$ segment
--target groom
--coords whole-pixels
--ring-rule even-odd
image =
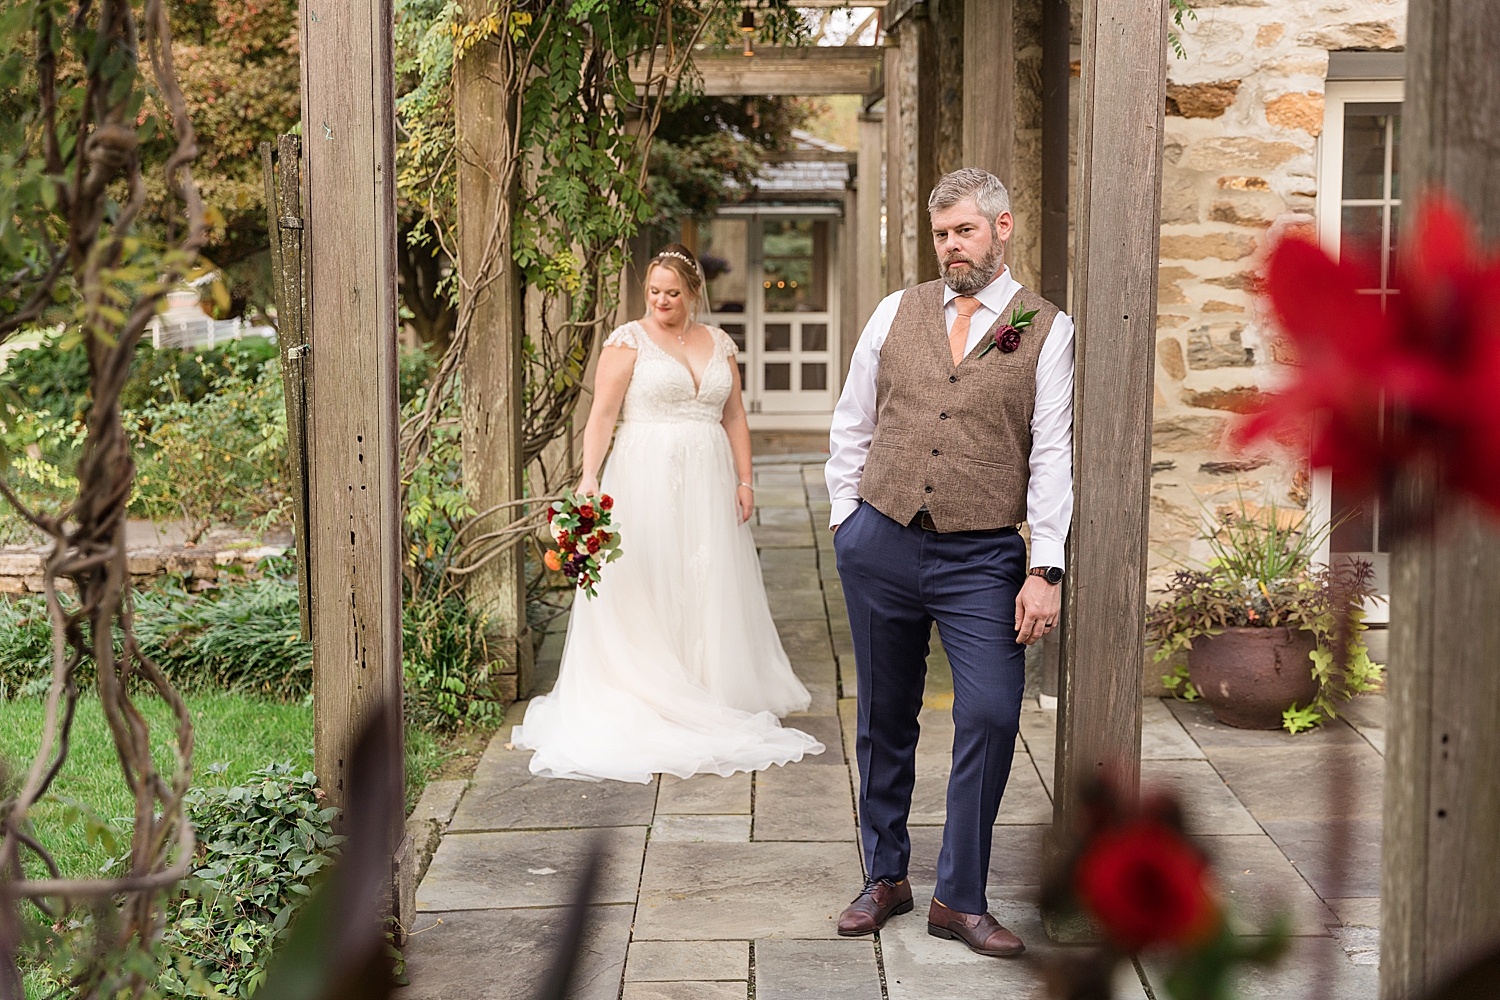
[[[989,914],[985,895],[993,826],[1010,771],[1024,682],[1024,648],[1056,628],[1066,538],[1072,510],[1073,325],[1069,318],[1013,278],[1003,260],[1013,223],[1005,186],[984,170],[966,168],[942,177],[928,198],[933,242],[943,278],[886,297],[860,336],[834,417],[826,472],[836,553],[853,635],[858,687],[859,814],[866,872],[865,887],[838,920],[841,936],[869,934],[914,906],[908,871],[911,845],[907,829],[930,629],[935,620],[952,669],[954,738],[943,841],[928,922],[929,934],[961,941],[982,956],[1016,956],[1025,946]],[[1024,520],[1031,531],[1030,562],[1017,527]]]

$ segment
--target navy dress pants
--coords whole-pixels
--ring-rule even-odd
[[[836,530],[834,545],[853,636],[858,684],[857,757],[860,771],[859,816],[868,877],[895,880],[907,877],[911,846],[907,829],[931,627],[934,620],[953,671],[955,741],[936,895],[947,906],[964,913],[987,913],[986,891],[993,828],[1012,763],[1024,683],[1024,646],[1017,642],[1014,619],[1015,601],[1026,574],[1024,541],[1015,530],[940,533],[896,522],[865,502]]]

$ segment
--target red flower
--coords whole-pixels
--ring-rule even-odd
[[[994,342],[1002,353],[1013,353],[1020,345],[1021,339],[1021,331],[1011,324],[1006,324],[997,328],[994,332]]]
[[[578,508],[578,513],[581,519],[592,519],[595,515],[595,510],[591,504],[585,504]]]
[[[555,509],[549,506],[547,513],[547,519],[550,524],[558,512]]]
[[[597,536],[591,536],[587,541],[586,545],[587,551],[591,554],[596,553],[600,547],[600,542]]]
[[[600,499],[600,506],[602,509],[607,511],[612,509],[614,502],[612,497],[608,495],[602,495]]]
[[[1368,495],[1388,488],[1399,472],[1421,462],[1435,467],[1443,491],[1467,493],[1500,512],[1500,261],[1484,257],[1460,208],[1441,198],[1428,198],[1420,208],[1412,240],[1401,257],[1401,293],[1385,297],[1359,293],[1375,284],[1359,265],[1331,260],[1312,243],[1291,237],[1278,245],[1268,261],[1267,290],[1275,316],[1302,363],[1290,385],[1238,431],[1242,443],[1293,438],[1312,432],[1311,462],[1314,467],[1331,467],[1342,487]]]
[[[1154,819],[1139,819],[1099,833],[1085,850],[1075,871],[1075,892],[1115,944],[1129,953],[1160,944],[1184,946],[1201,942],[1219,927],[1219,910],[1209,892],[1209,865],[1201,853],[1179,833]]]

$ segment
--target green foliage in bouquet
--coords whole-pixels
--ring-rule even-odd
[[[1275,505],[1256,510],[1242,501],[1237,509],[1222,513],[1201,536],[1212,553],[1203,569],[1183,568],[1176,572],[1147,616],[1147,640],[1156,645],[1155,661],[1163,662],[1192,648],[1193,639],[1237,627],[1285,627],[1312,632],[1316,642],[1309,668],[1319,683],[1319,692],[1308,706],[1293,705],[1284,715],[1284,726],[1293,734],[1335,717],[1335,702],[1377,688],[1382,669],[1371,661],[1361,635],[1366,630],[1364,602],[1374,595],[1372,566],[1357,560],[1330,566],[1316,565],[1313,560],[1330,529],[1310,530],[1282,515]],[[1194,701],[1198,696],[1181,661],[1161,680],[1175,696]],[[1344,652],[1338,664],[1335,650]]]

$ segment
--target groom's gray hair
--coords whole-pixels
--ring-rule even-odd
[[[934,187],[928,201],[928,212],[949,208],[965,200],[973,199],[979,212],[992,222],[1000,215],[1010,211],[1010,202],[1007,190],[999,179],[987,171],[977,168],[963,168],[943,176]]]

